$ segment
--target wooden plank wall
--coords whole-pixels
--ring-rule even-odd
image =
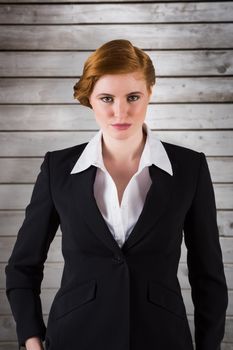
[[[211,173],[216,197],[218,222],[226,274],[229,290],[229,306],[227,312],[226,332],[222,349],[229,350],[233,348],[233,221],[232,217],[233,203],[233,120],[232,116],[233,86],[233,21],[233,3],[228,1],[193,2],[187,1],[110,1],[91,1],[53,0],[48,2],[41,0],[9,0],[5,2],[0,0],[0,138],[0,260],[0,350],[10,350],[17,349],[15,326],[5,294],[5,279],[4,268],[11,251],[24,216],[24,210],[30,198],[33,186],[43,157],[46,151],[64,148],[89,140],[96,132],[98,128],[91,110],[80,105],[73,98],[73,86],[80,76],[84,62],[90,53],[105,42],[119,38],[127,38],[135,45],[145,50],[151,57],[156,68],[157,82],[152,101],[148,107],[147,122],[153,130],[162,140],[186,146],[205,153]],[[45,264],[45,275],[42,286],[42,298],[45,321],[46,322],[52,299],[59,285],[63,263],[60,248],[61,233],[59,229],[51,246],[48,258]],[[193,334],[193,307],[190,295],[190,288],[187,278],[186,251],[183,245],[179,274],[188,315]]]

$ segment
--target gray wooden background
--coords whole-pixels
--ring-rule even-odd
[[[226,331],[222,350],[233,350],[233,221],[232,217],[233,203],[233,119],[232,115],[233,87],[233,3],[229,1],[193,2],[188,1],[176,2],[142,1],[135,3],[128,1],[91,1],[53,0],[46,3],[42,0],[12,1],[0,1],[0,170],[0,350],[17,350],[15,326],[5,294],[5,279],[4,268],[11,252],[19,228],[23,221],[25,208],[29,201],[35,180],[45,151],[64,148],[87,141],[95,134],[98,128],[91,110],[80,105],[73,97],[73,86],[80,76],[84,62],[93,50],[109,40],[123,38],[131,40],[133,44],[145,50],[153,60],[157,76],[157,82],[152,101],[148,108],[147,123],[162,140],[205,152],[211,173],[216,197],[218,222],[226,275],[229,289],[229,306],[227,312]],[[61,233],[59,229],[51,246],[46,264],[41,296],[45,323],[54,294],[59,286],[63,262],[60,250]],[[188,315],[193,334],[193,307],[190,294],[190,286],[187,279],[186,251],[183,245],[179,274]]]

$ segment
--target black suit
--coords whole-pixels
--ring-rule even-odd
[[[177,276],[183,233],[188,252],[187,260],[193,300],[195,308],[195,338],[197,350],[218,350],[224,334],[225,316],[228,299],[216,218],[215,197],[207,163],[204,153],[168,143],[163,142],[172,165],[174,176],[170,175],[155,165],[149,167],[152,184],[147,195],[143,210],[134,228],[121,249],[114,239],[99,210],[93,194],[93,185],[97,168],[92,166],[80,173],[70,174],[71,170],[87,143],[61,150],[46,153],[41,169],[34,187],[30,203],[26,209],[26,217],[19,231],[17,240],[6,268],[6,279],[7,295],[17,324],[18,344],[23,344],[26,339],[35,335],[39,335],[46,340],[46,350],[192,350],[193,346],[184,305]],[[62,250],[65,262],[61,285],[52,304],[46,329],[42,316],[40,297],[40,286],[43,276],[43,264],[46,259],[49,247],[60,223],[62,232]]]

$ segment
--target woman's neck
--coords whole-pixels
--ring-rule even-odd
[[[102,151],[103,159],[109,162],[111,161],[116,164],[120,164],[125,163],[127,166],[127,163],[136,161],[140,158],[143,151],[146,140],[146,132],[141,129],[139,133],[134,135],[130,138],[124,140],[114,139],[105,135],[102,136]]]

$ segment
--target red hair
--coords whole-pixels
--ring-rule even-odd
[[[151,88],[155,83],[156,79],[154,66],[149,56],[142,50],[132,45],[130,41],[123,39],[118,39],[107,42],[93,52],[88,58],[84,64],[83,73],[78,82],[73,87],[74,91],[73,95],[75,99],[79,100],[80,104],[92,108],[92,107],[89,101],[89,97],[93,90],[96,81],[102,76],[106,74],[115,74],[136,72],[137,71],[142,73],[142,75],[146,82],[148,92],[151,92]]]

